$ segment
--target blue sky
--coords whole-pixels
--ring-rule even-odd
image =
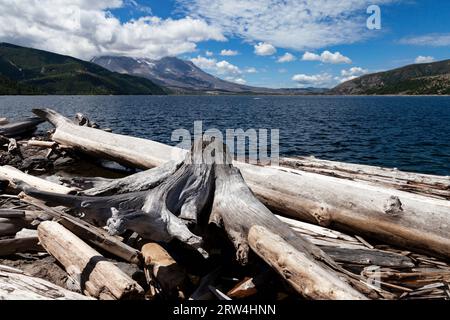
[[[71,55],[88,60],[94,56],[107,54],[154,58],[171,55],[192,61],[205,70],[227,80],[258,86],[277,87],[329,87],[362,74],[390,69],[417,62],[437,61],[450,58],[450,1],[422,0],[228,0],[61,0],[24,1],[0,0],[0,40]],[[366,27],[367,9],[373,3],[381,8],[381,30],[370,30]]]

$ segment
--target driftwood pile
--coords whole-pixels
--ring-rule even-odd
[[[279,167],[263,167],[232,161],[223,143],[210,137],[194,142],[190,152],[148,140],[119,135],[103,130],[79,113],[74,122],[49,109],[35,109],[34,114],[56,126],[50,137],[16,138],[33,132],[39,120],[28,120],[29,128],[18,133],[6,129],[1,153],[0,246],[0,273],[0,298],[13,299],[79,299],[89,297],[99,299],[239,300],[270,299],[276,300],[317,299],[450,299],[450,178],[408,173],[394,170],[326,161],[309,158],[281,159]],[[19,269],[23,260],[41,261],[49,257],[64,276],[62,283],[36,270],[29,272]],[[127,167],[145,170],[135,172],[99,169],[98,159],[108,159]],[[87,176],[83,168],[98,168]],[[52,286],[45,286],[44,279],[52,281]]]

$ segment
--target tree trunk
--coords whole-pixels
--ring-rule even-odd
[[[379,186],[373,186],[362,182],[352,181],[286,168],[261,167],[242,163],[234,163],[240,169],[245,180],[257,197],[272,210],[309,222],[352,232],[374,238],[390,244],[426,252],[436,256],[450,257],[450,202],[431,198]],[[57,142],[71,146],[81,151],[114,160],[118,162],[143,168],[158,166],[169,161],[182,159],[186,151],[148,140],[113,134],[90,128],[77,126],[70,121],[54,111],[48,109],[33,111],[56,126],[53,138]]]
[[[9,272],[0,269],[0,300],[91,300],[92,298],[67,290],[42,279],[29,276],[21,273]]]
[[[118,299],[139,298],[143,296],[143,289],[133,280],[124,273],[111,262],[106,259],[76,236],[59,224],[55,222],[46,221],[40,224],[38,228],[39,239],[44,248],[53,256],[65,267],[68,274],[73,278],[79,280],[82,290],[86,294],[101,299]]]
[[[366,297],[355,291],[349,291],[347,284],[323,268],[316,264],[311,264],[311,258],[305,253],[298,250],[286,242],[284,239],[261,226],[254,226],[250,229],[248,240],[251,247],[258,255],[272,266],[294,289],[307,298],[317,300],[329,299],[338,300],[364,300]]]
[[[15,189],[15,182],[20,181],[43,191],[65,194],[72,194],[77,192],[74,188],[69,188],[43,179],[26,174],[19,170],[13,167],[9,166],[0,166],[0,179],[7,180],[9,181],[11,186]]]
[[[27,135],[33,133],[36,129],[38,125],[44,121],[39,118],[34,117],[22,121],[0,125],[0,135],[10,138]]]
[[[450,177],[404,172],[399,170],[365,165],[346,163],[317,159],[313,157],[298,157],[294,158],[280,158],[280,166],[339,178],[357,181],[363,181],[397,189],[400,190],[434,197],[442,199],[450,200]]]

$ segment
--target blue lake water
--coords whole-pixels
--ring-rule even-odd
[[[176,144],[170,141],[172,131],[181,127],[193,131],[193,121],[203,120],[204,129],[217,128],[221,130],[241,128],[245,130],[252,128],[280,129],[280,150],[282,155],[290,156],[301,155],[313,155],[319,158],[349,162],[399,168],[403,170],[445,175],[450,175],[450,97],[324,97],[226,96],[54,96],[20,97],[0,97],[0,117],[18,119],[31,115],[31,109],[35,107],[51,107],[72,118],[76,112],[84,113],[103,127],[113,128],[114,132],[148,138],[165,143]]]

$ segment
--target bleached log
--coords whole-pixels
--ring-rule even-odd
[[[40,178],[29,175],[11,166],[0,166],[0,179],[8,180],[11,186],[15,189],[15,182],[22,181],[29,185],[44,191],[59,193],[64,194],[72,194],[76,192],[76,189],[57,184]]]
[[[16,272],[8,272],[4,270],[0,270],[0,300],[92,300],[92,298],[67,290],[45,280]]]
[[[298,157],[294,158],[280,158],[280,166],[340,178],[376,184],[404,191],[450,200],[450,177],[432,175],[416,173],[405,172],[395,169],[386,168],[364,165],[317,159],[313,157]]]
[[[0,119],[0,125],[5,125],[9,123],[8,119],[3,117],[1,118]]]
[[[56,222],[47,221],[40,224],[38,228],[39,239],[44,248],[64,266],[68,274],[73,278],[79,280],[83,293],[101,299],[117,299],[138,298],[143,296],[143,289],[133,280],[111,262],[106,259],[99,253],[93,249],[72,233]]]
[[[307,253],[299,251],[279,236],[271,232],[264,227],[260,226],[254,226],[250,229],[248,238],[249,244],[254,252],[267,262],[298,292],[307,298],[318,300],[328,299],[341,300],[364,300],[366,297],[355,291],[349,291],[347,284],[338,278],[334,278],[334,276],[316,264],[311,264],[311,260]]]
[[[245,180],[257,197],[273,211],[280,212],[301,220],[359,234],[364,236],[371,237],[390,244],[426,252],[438,256],[450,257],[450,202],[383,187],[286,168],[263,167],[240,163],[234,163],[240,169]],[[47,119],[57,127],[53,139],[58,142],[72,146],[79,150],[138,167],[149,168],[182,157],[186,151],[164,145],[148,140],[117,135],[90,128],[76,126],[69,120],[51,110],[34,110],[35,113]]]
[[[72,121],[64,117],[51,109],[34,109],[33,112],[40,117],[47,120],[58,128],[51,138],[58,143],[76,148],[96,157],[108,159],[124,164],[140,168],[148,168],[160,166],[171,160],[179,161],[183,160],[187,152],[186,150],[176,149],[161,143],[150,141],[145,139],[110,133],[97,129],[84,126],[78,126]]]
[[[38,125],[44,121],[39,118],[34,117],[28,119],[12,123],[8,123],[0,126],[0,135],[11,138],[29,134],[33,133],[36,129]]]

